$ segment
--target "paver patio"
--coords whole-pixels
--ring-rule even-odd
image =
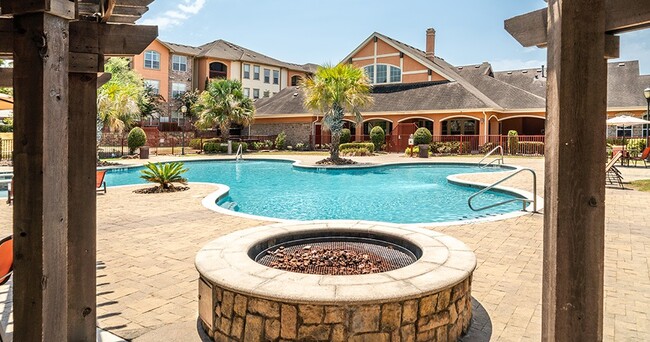
[[[98,326],[122,337],[139,341],[156,341],[163,335],[167,341],[200,341],[196,331],[197,309],[197,273],[194,267],[194,256],[201,247],[218,236],[240,229],[266,224],[267,221],[248,219],[212,212],[201,205],[201,199],[216,189],[216,185],[192,184],[189,191],[171,194],[141,195],[131,191],[142,186],[109,188],[108,195],[98,195]],[[476,252],[478,263],[473,280],[472,295],[481,306],[468,340],[491,340],[504,341],[539,340],[541,328],[541,302],[543,214],[528,214],[507,220],[432,228],[461,239]],[[648,212],[650,194],[629,190],[607,189],[605,287],[605,318],[604,339],[608,341],[650,341],[650,216]],[[543,158],[509,158],[505,162],[534,168],[539,174],[539,195],[543,195]],[[11,233],[11,207],[3,205],[0,209],[1,234]],[[650,169],[622,168],[625,179],[650,178]],[[526,190],[530,190],[530,176],[521,175],[505,184]],[[366,162],[401,162],[410,160],[394,155],[359,159]],[[488,182],[495,180],[500,176],[493,174],[486,176],[465,176],[465,178]],[[478,161],[471,157],[435,158],[429,161]],[[306,164],[317,160],[319,156],[300,157]],[[483,308],[487,316],[479,313]]]

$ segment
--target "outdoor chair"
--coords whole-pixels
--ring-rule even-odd
[[[96,186],[97,192],[99,192],[103,191],[104,195],[107,192],[106,183],[104,180],[106,172],[106,170],[97,170],[96,173]]]
[[[648,164],[649,161],[650,163],[650,147],[646,147],[643,151],[640,157],[638,156],[629,158],[634,161],[635,168],[637,166],[637,162],[639,161],[643,161],[645,167],[647,168]]]
[[[13,241],[12,236],[8,236],[0,241],[0,285],[4,284],[10,279],[13,269]]]
[[[623,181],[623,177],[620,171],[616,168],[615,164],[623,157],[622,151],[620,151],[614,155],[611,160],[607,163],[605,168],[606,174],[606,184],[617,185],[624,189]]]

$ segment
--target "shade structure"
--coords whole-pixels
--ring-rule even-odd
[[[650,121],[626,115],[621,115],[623,116],[618,116],[607,120],[607,125],[612,126],[630,126],[644,124],[650,124]]]

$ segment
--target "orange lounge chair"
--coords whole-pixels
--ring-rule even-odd
[[[650,147],[646,147],[643,151],[641,156],[639,157],[631,157],[630,160],[633,160],[635,164],[635,168],[636,166],[638,161],[643,161],[645,167],[647,168],[648,164],[648,161],[650,161]]]
[[[0,241],[0,285],[4,284],[10,279],[13,269],[13,241],[12,236],[8,236]]]
[[[616,168],[615,164],[623,157],[623,151],[618,151],[606,165],[605,169],[606,173],[606,184],[617,185],[624,189],[623,178],[621,172]]]
[[[106,172],[106,170],[97,170],[96,173],[96,188],[98,192],[104,191],[103,192],[105,195],[107,191],[106,187],[106,183],[104,180]]]

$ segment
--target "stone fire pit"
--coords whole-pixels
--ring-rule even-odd
[[[461,242],[449,236],[422,228],[357,221],[323,221],[317,222],[283,223],[243,230],[222,237],[209,243],[196,256],[196,266],[199,273],[199,313],[203,328],[216,341],[456,341],[469,327],[471,316],[471,277],[476,265],[476,255]],[[351,269],[373,268],[373,274],[338,275],[298,273],[299,269],[311,269],[291,264],[290,271],[273,268],[261,264],[271,265],[270,257],[284,256],[291,248],[308,253],[305,257],[284,257],[294,263],[312,263],[322,269],[321,265],[341,262]],[[320,244],[331,241],[349,243],[343,247],[326,247],[326,252],[318,251]],[[359,244],[368,243],[368,249],[351,250]],[[373,253],[384,259],[377,261]],[[348,257],[340,261],[341,253]]]

